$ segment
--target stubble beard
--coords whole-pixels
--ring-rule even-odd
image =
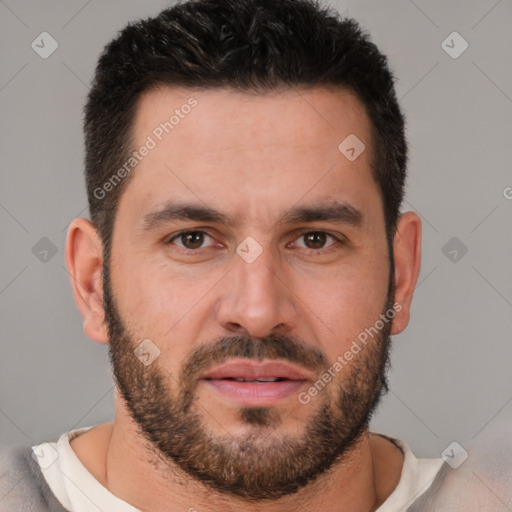
[[[294,436],[281,435],[279,427],[286,419],[277,407],[240,407],[239,420],[245,427],[245,435],[218,434],[213,432],[205,421],[209,418],[196,395],[199,376],[209,367],[234,357],[289,360],[315,371],[320,377],[330,365],[325,356],[315,349],[308,348],[297,340],[281,335],[257,339],[246,336],[230,336],[195,349],[186,358],[177,377],[172,376],[155,361],[147,367],[136,358],[134,351],[141,340],[127,329],[113,300],[107,265],[104,271],[104,306],[110,341],[109,355],[116,384],[127,409],[156,456],[173,470],[177,468],[197,481],[221,493],[252,500],[275,499],[295,493],[328,471],[334,464],[347,458],[361,436],[367,431],[370,420],[382,396],[388,389],[386,374],[389,363],[391,321],[384,327],[341,372],[341,378],[334,380],[306,406],[297,402],[297,407],[312,407],[314,412],[300,433]],[[392,307],[394,292],[389,289],[384,312]]]

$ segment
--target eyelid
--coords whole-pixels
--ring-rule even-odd
[[[323,233],[332,238],[335,241],[326,247],[318,249],[312,249],[305,247],[299,248],[307,251],[318,252],[325,251],[338,244],[344,245],[348,244],[348,241],[344,235],[340,234],[334,234],[324,229],[316,228],[302,228],[294,232],[293,243],[306,234],[313,233]],[[221,244],[216,239],[205,230],[206,228],[191,228],[182,230],[166,237],[165,242],[166,244],[170,244],[174,243],[173,240],[178,239],[182,236],[189,233],[201,233],[210,238],[214,243]],[[211,245],[197,249],[189,249],[181,245],[173,244],[182,251],[191,252],[198,252],[204,249],[208,249],[212,247]]]
[[[202,247],[199,249],[190,249],[180,245],[175,244],[173,241],[180,238],[180,237],[189,233],[201,233],[210,238],[213,242],[217,242],[216,241],[213,236],[208,233],[203,229],[195,228],[189,228],[191,229],[186,229],[173,234],[166,237],[165,242],[167,244],[174,244],[180,249],[184,251],[194,252],[198,252],[202,249],[206,249],[211,246],[206,247]]]
[[[349,242],[344,235],[331,233],[331,232],[324,229],[316,228],[303,228],[297,231],[292,243],[294,243],[299,239],[306,234],[313,233],[323,233],[332,238],[334,242],[327,246],[319,249],[312,249],[305,247],[300,247],[306,251],[310,251],[317,252],[326,251],[338,244],[345,245]]]

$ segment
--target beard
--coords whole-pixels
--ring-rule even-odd
[[[286,418],[276,407],[240,407],[238,420],[247,427],[248,434],[236,435],[213,433],[203,418],[209,415],[203,413],[196,392],[202,374],[211,367],[232,358],[277,359],[293,362],[313,371],[320,377],[331,365],[323,353],[290,336],[274,335],[262,338],[241,335],[225,337],[192,350],[183,362],[178,375],[174,376],[155,362],[145,367],[133,353],[141,339],[128,330],[115,304],[109,279],[109,268],[104,264],[104,305],[109,337],[109,357],[117,387],[131,416],[156,457],[172,470],[178,468],[197,481],[222,493],[245,499],[276,499],[297,492],[347,457],[368,428],[369,422],[382,396],[388,389],[386,374],[389,363],[391,320],[362,349],[327,387],[318,393],[309,406],[315,405],[314,412],[300,433],[293,436],[279,435],[278,428]],[[394,293],[394,278],[392,274],[383,313],[392,308]],[[306,406],[297,402],[297,408]]]

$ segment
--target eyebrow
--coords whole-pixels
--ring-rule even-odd
[[[149,213],[143,217],[142,228],[145,232],[159,227],[163,224],[179,221],[183,221],[188,220],[202,222],[212,222],[221,223],[226,225],[230,224],[229,218],[225,215],[212,208],[199,205],[171,203],[166,204],[161,210]]]
[[[323,221],[344,224],[357,228],[362,225],[364,217],[360,210],[348,203],[337,201],[330,201],[325,204],[295,207],[285,211],[276,224],[310,223],[317,221]],[[160,210],[144,215],[142,222],[142,230],[149,231],[156,229],[164,224],[180,221],[212,222],[232,226],[236,224],[226,215],[212,208],[203,205],[169,202]]]
[[[353,227],[361,227],[364,217],[360,210],[348,203],[344,202],[330,202],[326,204],[299,207],[295,207],[285,212],[278,222],[279,224],[286,223],[306,223],[318,221],[334,222],[349,225]]]

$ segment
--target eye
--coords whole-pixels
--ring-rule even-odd
[[[185,231],[180,233],[179,233],[173,237],[168,241],[169,244],[173,244],[184,249],[191,250],[195,250],[203,248],[206,248],[202,246],[207,240],[214,241],[212,237],[211,237],[203,231]]]
[[[323,231],[307,231],[309,232],[304,232],[298,237],[294,243],[296,247],[312,250],[317,250],[329,248],[337,242],[341,243],[341,241],[332,235]],[[298,242],[303,241],[302,245]]]

